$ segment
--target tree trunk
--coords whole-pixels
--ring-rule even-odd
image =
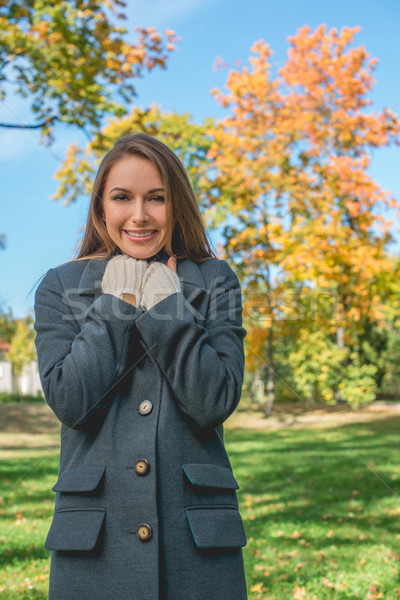
[[[258,403],[259,408],[263,407],[265,402],[264,393],[264,383],[261,374],[260,370],[257,370],[252,386],[252,392],[253,400]]]
[[[272,327],[270,327],[268,331],[268,368],[267,391],[267,402],[265,411],[264,415],[267,419],[271,414],[274,401],[274,375],[273,352],[273,344]]]
[[[339,349],[343,349],[344,347],[344,328],[343,326],[339,326],[336,331],[336,342]],[[336,403],[343,401],[341,394],[339,389],[335,389],[335,399]]]

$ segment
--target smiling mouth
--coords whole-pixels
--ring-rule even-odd
[[[132,231],[124,230],[126,234],[130,237],[135,238],[144,238],[152,236],[158,230],[154,230],[146,232],[141,233]]]

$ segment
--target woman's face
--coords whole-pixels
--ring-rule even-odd
[[[158,170],[150,160],[136,156],[128,156],[120,159],[111,169],[108,175],[104,189],[102,206],[103,210],[103,216],[109,236],[122,252],[137,259],[145,259],[157,253],[165,245],[167,233],[167,214],[163,181]]]

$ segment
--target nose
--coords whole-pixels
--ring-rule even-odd
[[[148,217],[145,203],[143,199],[139,199],[137,198],[133,204],[131,216],[131,220],[136,223],[145,223],[148,219]]]

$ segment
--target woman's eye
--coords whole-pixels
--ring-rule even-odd
[[[162,202],[164,201],[164,197],[162,196],[151,196],[149,199],[149,200],[153,200],[157,201]]]
[[[121,201],[130,199],[125,195],[123,194],[115,196],[114,195],[113,200]]]

